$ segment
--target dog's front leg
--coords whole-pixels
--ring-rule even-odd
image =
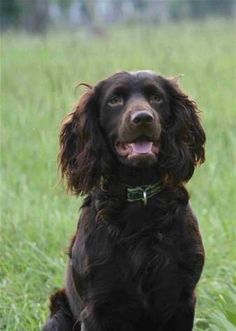
[[[103,316],[98,317],[95,315],[88,313],[88,310],[85,308],[83,312],[81,314],[81,331],[111,331],[109,330],[116,331],[136,331],[143,330],[143,327],[142,329],[138,328],[132,322],[126,321],[121,318],[117,318],[117,316],[115,316],[109,315],[109,311]]]
[[[51,315],[47,322],[43,328],[42,331],[65,331],[80,330],[80,329],[79,325],[77,329],[73,329],[73,325],[74,323],[73,319],[68,303],[64,289],[60,290],[53,295],[52,295],[50,299],[51,303],[50,305]]]

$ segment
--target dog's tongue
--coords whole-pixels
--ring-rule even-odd
[[[138,142],[132,143],[130,144],[132,148],[134,153],[140,154],[151,153],[152,146],[152,142],[144,141],[142,142]]]

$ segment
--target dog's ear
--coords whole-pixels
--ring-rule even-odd
[[[97,88],[90,88],[81,98],[75,107],[73,112],[66,117],[62,124],[60,135],[60,142],[59,165],[63,178],[66,178],[69,190],[76,194],[87,194],[92,188],[98,184],[102,173],[102,163],[101,161],[106,145],[99,127],[99,104]]]
[[[196,166],[204,162],[205,158],[205,152],[204,148],[205,140],[205,134],[199,119],[199,111],[196,103],[187,96],[180,88],[176,80],[172,79],[167,81],[166,87],[168,91],[171,111],[171,119],[164,131],[164,135],[162,150],[163,148],[161,167],[163,172],[167,174],[167,179],[175,183],[187,182],[192,177],[195,166]]]

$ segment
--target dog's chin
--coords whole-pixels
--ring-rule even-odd
[[[124,160],[123,158],[123,161],[124,163],[130,166],[138,168],[148,168],[154,165],[157,161],[157,156],[153,154],[142,154],[140,155],[135,155]]]
[[[152,166],[157,162],[157,158],[159,151],[159,144],[158,142],[146,141],[137,141],[139,142],[127,143],[119,143],[121,142],[116,143],[116,152],[118,155],[119,160],[124,164],[128,166],[139,168],[147,168]]]

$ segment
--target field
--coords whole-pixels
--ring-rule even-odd
[[[93,83],[117,70],[152,69],[167,76],[184,74],[180,84],[197,101],[202,113],[202,119],[207,135],[207,162],[197,170],[188,187],[191,193],[191,202],[198,216],[206,250],[206,264],[198,289],[198,300],[195,331],[209,330],[216,331],[231,331],[236,330],[236,175],[236,90],[234,33],[235,25],[230,21],[207,21],[209,22],[183,23],[174,25],[151,27],[130,26],[107,29],[104,34],[97,36],[84,31],[74,32],[52,32],[41,38],[12,33],[2,37],[2,102],[1,194],[0,265],[0,330],[9,331],[30,331],[39,330],[48,313],[48,296],[54,289],[62,286],[66,260],[65,252],[77,222],[80,199],[68,196],[59,180],[56,161],[58,149],[58,133],[61,120],[69,111],[82,91],[73,89],[78,81]]]

